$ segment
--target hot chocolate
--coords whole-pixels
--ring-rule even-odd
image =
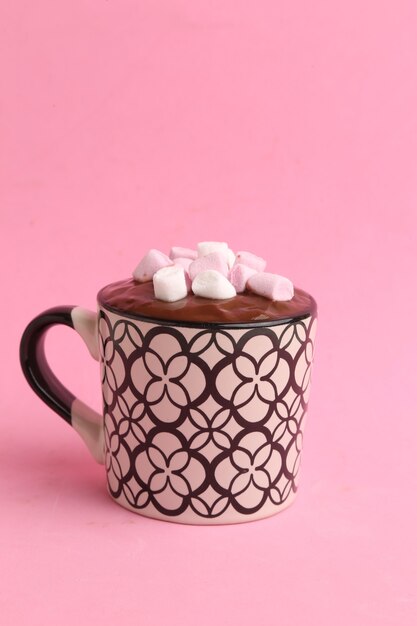
[[[167,302],[156,299],[152,282],[139,283],[133,279],[126,279],[111,284],[101,289],[98,295],[99,303],[104,306],[122,312],[126,312],[143,317],[155,319],[186,322],[231,323],[276,321],[293,318],[302,318],[316,313],[316,304],[313,298],[303,290],[296,288],[292,299],[287,301],[275,301],[248,291],[238,294],[231,298],[221,300],[204,298],[189,293],[185,298],[172,302]]]

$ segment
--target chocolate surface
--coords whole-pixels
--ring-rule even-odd
[[[158,300],[154,297],[153,282],[139,283],[132,279],[127,279],[110,284],[101,289],[98,295],[98,303],[119,311],[154,319],[187,322],[215,322],[222,323],[261,322],[300,317],[315,313],[316,309],[316,304],[313,298],[303,290],[296,288],[292,300],[285,302],[272,301],[266,298],[247,291],[227,300],[215,300],[203,298],[190,294],[185,298],[176,302],[170,303]]]

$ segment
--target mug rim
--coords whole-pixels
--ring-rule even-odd
[[[104,303],[101,298],[102,292],[109,284],[100,289],[97,295],[97,302],[100,308],[127,318],[159,325],[213,330],[220,329],[237,329],[260,328],[278,326],[301,321],[310,317],[317,317],[317,304],[314,298],[308,293],[311,303],[311,307],[309,311],[301,314],[278,319],[261,320],[257,321],[255,320],[243,322],[223,322],[203,321],[199,322],[193,321],[164,319],[140,314],[129,311]]]

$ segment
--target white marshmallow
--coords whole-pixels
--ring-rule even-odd
[[[228,249],[228,244],[224,242],[199,242],[197,246],[198,257],[206,256],[208,254],[215,252],[222,251],[226,252]]]
[[[250,290],[257,294],[276,301],[287,301],[292,299],[294,295],[294,288],[292,282],[287,278],[279,275],[263,272],[259,272],[248,278],[247,286]]]
[[[187,296],[188,291],[184,269],[178,265],[173,265],[171,266],[162,268],[155,273],[153,277],[153,282],[155,297],[160,300],[168,302],[174,302]]]
[[[245,265],[238,263],[231,268],[229,275],[229,279],[232,284],[235,288],[237,293],[242,293],[246,288],[247,282],[250,277],[256,274],[256,270]]]
[[[154,274],[161,268],[173,265],[172,260],[162,252],[156,249],[151,249],[142,259],[134,271],[133,274],[134,279],[140,282],[146,282],[151,281]]]
[[[235,263],[236,257],[233,251],[229,248],[228,248],[226,253],[227,255],[227,261],[229,269],[231,269]]]
[[[169,256],[173,261],[177,258],[188,258],[192,260],[194,260],[198,257],[197,252],[198,251],[187,248],[175,246],[171,248],[171,250]]]
[[[226,299],[234,297],[236,295],[236,291],[233,286],[223,274],[215,270],[209,269],[210,270],[201,271],[194,279],[192,283],[192,290],[195,295],[206,298],[219,299]]]
[[[252,253],[245,251],[239,251],[236,255],[236,259],[235,263],[240,263],[248,266],[254,269],[258,272],[264,272],[266,265],[266,261],[262,258]]]
[[[226,251],[220,250],[208,254],[198,258],[190,264],[189,269],[190,277],[192,281],[200,272],[211,269],[219,272],[227,276],[228,270]]]

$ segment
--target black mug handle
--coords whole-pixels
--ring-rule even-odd
[[[100,464],[104,461],[103,417],[77,398],[61,383],[52,371],[47,361],[44,346],[47,331],[53,326],[60,324],[73,328],[84,340],[93,358],[99,361],[97,319],[97,314],[77,306],[60,306],[46,310],[31,321],[26,328],[22,336],[20,344],[20,363],[26,379],[33,390],[42,400],[76,430],[84,440],[94,457]]]

